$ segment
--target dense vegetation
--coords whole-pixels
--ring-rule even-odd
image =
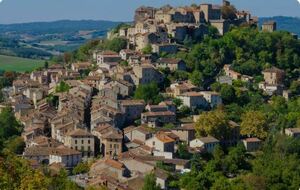
[[[288,85],[290,80],[297,78],[300,74],[299,68],[300,66],[300,42],[292,37],[288,32],[278,32],[270,33],[260,32],[254,28],[243,27],[245,28],[235,28],[233,29],[222,37],[217,39],[209,37],[205,38],[202,43],[194,45],[190,52],[186,53],[181,52],[177,54],[177,57],[182,58],[186,61],[190,70],[194,72],[199,71],[199,74],[202,78],[204,87],[208,87],[212,83],[214,78],[218,75],[225,64],[232,64],[234,69],[238,72],[255,77],[257,83],[261,78],[261,72],[262,70],[271,66],[275,66],[286,71],[287,74],[286,81]]]

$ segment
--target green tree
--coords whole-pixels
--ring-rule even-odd
[[[220,91],[222,99],[225,104],[229,104],[235,101],[236,99],[235,90],[233,86],[227,84],[223,84],[221,88],[221,91]]]
[[[144,185],[142,189],[143,190],[159,190],[161,189],[159,185],[156,184],[156,179],[154,174],[152,173],[147,175],[146,174],[144,181]]]
[[[142,53],[145,54],[151,54],[152,52],[152,46],[150,44],[146,44],[148,45],[142,49]]]
[[[78,164],[73,168],[72,172],[74,175],[86,173],[89,171],[89,164],[86,162],[82,162]]]
[[[218,139],[225,139],[227,135],[228,131],[228,120],[225,114],[222,110],[218,109],[216,110],[202,113],[196,123],[195,128],[197,132],[198,136],[206,136],[210,135],[213,136]]]
[[[159,94],[160,90],[158,87],[157,83],[152,82],[152,83],[144,85],[139,85],[136,90],[134,94],[134,98],[137,99],[142,99],[146,101],[144,102],[152,103],[156,103],[156,104],[162,101],[162,96]]]
[[[264,139],[267,137],[268,133],[267,134],[268,130],[267,119],[263,112],[257,111],[252,111],[250,110],[243,114],[241,118],[242,122],[241,123],[241,131],[240,131],[242,135],[253,136],[255,136],[259,138]]]
[[[191,81],[193,85],[201,87],[203,84],[203,76],[201,72],[197,70],[196,70],[192,72],[189,78]]]
[[[184,159],[190,159],[191,157],[191,155],[188,150],[188,145],[185,143],[180,143],[179,142],[178,147],[177,153],[179,158]]]
[[[64,92],[68,92],[69,91],[71,87],[64,81],[61,81],[56,87],[55,91],[58,93]]]

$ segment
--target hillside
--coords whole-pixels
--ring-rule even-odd
[[[44,66],[44,62],[43,60],[31,59],[17,57],[0,55],[0,70],[11,71],[23,72],[27,71],[31,71],[37,68],[42,67]]]
[[[299,35],[297,36],[300,36],[300,18],[292,17],[277,16],[275,17],[264,17],[259,20],[260,25],[265,21],[269,20],[273,20],[277,22],[278,31],[279,30],[285,30]]]
[[[17,24],[0,25],[0,54],[11,55],[16,56],[33,58],[38,57],[42,58],[61,53],[62,52],[75,50],[77,48],[82,44],[91,39],[104,37],[109,30],[117,26],[120,22],[84,20],[79,21],[63,20],[62,21],[46,22],[40,22]]]

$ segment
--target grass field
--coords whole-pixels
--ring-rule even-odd
[[[17,57],[10,56],[0,55],[0,70],[10,71],[23,72],[27,71],[31,71],[37,68],[45,66],[44,65],[44,61],[42,60],[29,59]]]

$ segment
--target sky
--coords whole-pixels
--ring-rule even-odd
[[[0,0],[0,24],[17,23],[41,21],[50,21],[66,19],[75,20],[91,19],[96,20],[127,21],[132,21],[133,19],[134,10],[141,5],[155,6],[157,7],[168,4],[175,6],[205,3],[221,3],[223,0]],[[262,17],[269,16],[287,16],[300,17],[300,0],[231,0],[231,3],[235,5],[239,9],[249,10],[254,15]]]

